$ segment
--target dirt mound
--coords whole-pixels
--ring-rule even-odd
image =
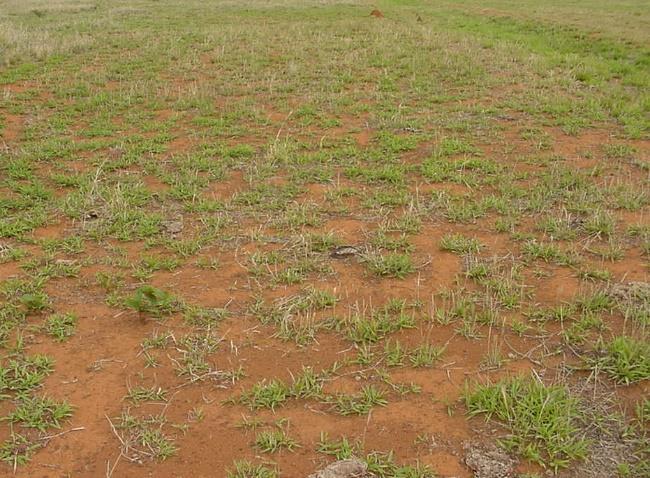
[[[374,9],[370,14],[370,16],[377,18],[382,18],[384,17],[383,13],[379,10],[378,9]]]

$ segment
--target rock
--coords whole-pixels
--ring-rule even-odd
[[[77,262],[76,260],[64,259],[57,259],[55,262],[56,265],[69,266],[73,266],[77,264]]]
[[[329,465],[325,468],[315,473],[308,476],[307,478],[372,478],[375,476],[368,472],[366,463],[356,459],[348,459],[335,462]]]
[[[168,221],[163,224],[164,227],[167,232],[171,234],[175,234],[180,233],[183,229],[183,222],[179,220],[177,221]]]
[[[95,220],[99,218],[100,216],[100,212],[96,210],[90,209],[92,210],[85,211],[83,216],[85,220]]]
[[[513,477],[514,460],[507,454],[493,445],[488,447],[471,445],[467,447],[465,459],[465,463],[474,473],[474,478],[509,478]]]
[[[357,247],[348,245],[343,245],[345,246],[340,246],[335,248],[330,251],[330,257],[340,259],[360,254],[361,250]]]
[[[640,303],[644,303],[650,301],[650,283],[646,282],[631,282],[627,283],[616,284],[611,287],[611,295],[620,300]]]

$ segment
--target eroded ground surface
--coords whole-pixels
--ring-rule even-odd
[[[431,7],[414,2],[239,2],[105,1],[17,2],[0,0],[0,136],[0,337],[2,341],[0,428],[2,474],[35,477],[157,476],[304,477],[336,459],[359,457],[376,476],[423,477],[643,476],[649,469],[646,438],[650,365],[647,325],[650,316],[648,190],[648,14],[642,1],[588,2],[569,8],[561,2],[512,6],[505,2],[449,2]]]

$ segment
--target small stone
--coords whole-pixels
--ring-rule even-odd
[[[344,258],[360,254],[360,249],[354,246],[345,245],[334,248],[330,253],[330,256],[337,259]]]
[[[168,233],[172,234],[175,234],[180,233],[183,229],[183,222],[181,221],[169,221],[165,223],[164,224],[165,229]]]
[[[368,472],[366,463],[356,459],[348,459],[335,462],[327,466],[326,468],[308,476],[307,478],[373,478],[374,475]]]
[[[513,477],[515,461],[502,450],[493,445],[486,447],[482,446],[470,445],[467,449],[465,459],[465,463],[474,473],[474,478],[509,478]]]

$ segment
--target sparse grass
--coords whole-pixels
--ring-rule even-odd
[[[43,474],[38,463],[57,463],[57,473],[119,476],[138,463],[143,474],[152,474],[149,461],[179,454],[178,475],[196,473],[188,447],[218,476],[270,478],[317,466],[319,453],[338,458],[364,457],[376,477],[431,477],[434,471],[416,461],[422,449],[399,446],[400,464],[392,451],[363,451],[361,443],[375,443],[378,427],[368,426],[361,435],[303,439],[292,464],[245,460],[254,454],[297,450],[286,425],[318,415],[335,431],[359,414],[370,423],[423,406],[413,395],[438,383],[438,375],[511,374],[526,360],[540,376],[551,368],[589,374],[621,404],[629,403],[647,379],[647,327],[650,322],[650,293],[643,276],[650,253],[648,177],[648,14],[645,2],[460,0],[363,3],[307,0],[230,1],[4,0],[0,13],[0,402],[7,416],[0,423],[0,458],[19,475]],[[502,442],[521,455],[552,469],[571,466],[576,458],[598,468],[603,428],[597,419],[586,430],[595,441],[587,453],[582,435],[570,436],[581,416],[566,389],[517,378],[468,390],[467,405],[503,422],[511,435]],[[82,397],[88,374],[108,405],[123,400],[128,409],[95,437],[118,448],[108,464],[88,459],[92,442],[72,440],[65,425],[74,407],[91,424],[113,414]],[[445,470],[464,468],[460,436],[474,441],[476,431],[451,417],[455,401],[443,398],[450,417],[440,416],[439,428],[460,429],[445,439]],[[626,426],[616,439],[639,444],[618,465],[621,476],[644,476],[642,418],[619,418]],[[229,468],[221,465],[234,458],[200,436],[217,417],[221,442],[250,445]],[[53,457],[74,442],[74,454]],[[239,420],[237,409],[253,415]],[[375,7],[384,17],[368,16]]]
[[[320,453],[333,456],[337,460],[349,459],[359,454],[360,448],[359,443],[352,443],[345,437],[343,437],[339,440],[330,440],[327,434],[321,431],[320,439],[316,449]]]
[[[137,417],[126,411],[119,417],[119,421],[114,425],[117,431],[122,432],[121,441],[124,448],[123,452],[127,456],[141,460],[145,458],[156,459],[162,461],[176,454],[177,448],[173,440],[163,429],[166,424],[164,417],[157,416]]]
[[[386,406],[388,402],[385,397],[386,393],[373,385],[365,385],[359,393],[352,395],[343,394],[327,397],[326,401],[331,404],[334,410],[341,415],[366,415],[376,406]]]

